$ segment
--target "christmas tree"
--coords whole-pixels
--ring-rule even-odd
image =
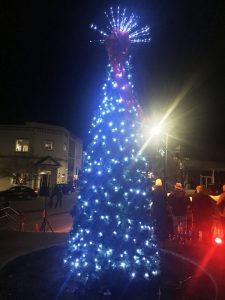
[[[128,19],[125,12],[118,8],[115,14],[111,8],[108,17],[110,28],[109,35],[94,25],[90,26],[101,33],[104,39],[100,41],[105,43],[109,58],[106,81],[102,88],[102,96],[101,103],[94,116],[90,133],[92,141],[87,148],[81,181],[81,186],[76,205],[73,211],[74,223],[70,234],[68,254],[64,261],[70,267],[74,277],[78,280],[85,281],[92,278],[99,278],[108,270],[117,270],[125,273],[132,278],[150,279],[159,273],[159,256],[155,240],[150,212],[150,188],[147,177],[148,164],[145,157],[139,152],[144,142],[141,133],[142,111],[134,95],[130,61],[128,51],[132,43],[148,42],[149,26],[138,29],[137,17],[133,13]]]

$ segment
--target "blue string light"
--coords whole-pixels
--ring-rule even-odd
[[[111,60],[107,67],[107,77],[102,89],[101,103],[94,115],[89,133],[93,140],[87,148],[81,180],[80,192],[73,212],[74,220],[73,228],[70,233],[68,253],[64,260],[65,264],[69,265],[74,277],[78,280],[84,280],[99,277],[101,272],[110,269],[116,269],[125,271],[131,279],[139,277],[148,280],[159,273],[159,257],[148,207],[150,202],[149,194],[150,190],[146,176],[148,168],[148,164],[144,156],[138,153],[143,143],[143,138],[140,132],[141,116],[139,112],[140,106],[134,99],[131,65],[128,59],[120,63],[117,58],[116,63]],[[118,6],[115,14],[111,7],[109,14],[105,13],[109,23],[108,28],[111,34],[116,28],[121,33],[128,33],[131,42],[148,42],[150,38],[142,38],[149,34],[149,25],[138,30],[138,19],[133,13],[127,18],[125,10],[121,11]],[[99,30],[95,24],[90,27],[98,31],[106,40],[109,35],[105,31]]]

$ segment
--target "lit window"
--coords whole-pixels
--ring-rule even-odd
[[[45,146],[44,144],[45,150],[53,150],[53,142],[52,141],[49,141],[45,142]]]
[[[25,139],[17,139],[16,142],[16,152],[28,152],[29,150],[29,140]]]

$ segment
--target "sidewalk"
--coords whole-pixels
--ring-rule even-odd
[[[1,243],[0,252],[0,269],[9,262],[17,257],[28,254],[28,253],[51,247],[55,245],[66,245],[68,238],[69,233],[51,233],[45,232],[47,233],[20,232],[0,231],[0,239]]]
[[[23,219],[17,218],[19,223],[23,221],[22,231],[27,232],[35,232],[39,230],[43,221],[44,215],[44,207],[45,207],[43,198],[39,198],[31,201],[15,201],[10,203],[10,207],[11,207],[18,212],[23,215]],[[75,199],[73,195],[69,196],[65,196],[63,199],[63,204],[62,208],[53,208],[55,207],[50,208],[46,204],[47,218],[48,222],[53,229],[54,232],[69,232],[71,228],[73,221],[72,217],[70,213],[75,203]],[[20,231],[20,225],[15,224],[11,220],[4,225],[3,222],[0,225],[0,230],[5,230],[9,229],[16,231]],[[46,227],[46,231],[51,231],[47,223]]]
[[[196,271],[192,278],[198,280],[204,274],[208,277],[213,284],[219,296],[217,299],[225,299],[220,295],[223,295],[223,291],[225,284],[225,250],[224,246],[210,245],[205,245],[201,243],[195,244],[190,243],[186,245],[178,245],[172,241],[168,241],[165,246],[159,250],[163,253],[167,253],[170,256],[175,257],[179,260],[189,263],[195,267]],[[60,246],[66,246],[69,237],[69,233],[64,233],[36,232],[38,233],[30,232],[18,232],[0,231],[0,239],[1,243],[0,252],[0,270],[8,263],[18,257],[25,255],[29,253],[59,245]]]
[[[64,197],[63,208],[47,208],[47,220],[55,232],[52,233],[47,223],[46,226],[46,232],[39,232],[43,219],[43,199],[37,199],[37,201],[29,201],[12,202],[12,208],[23,214],[25,218],[24,228],[24,232],[19,232],[19,225],[9,220],[5,224],[1,222],[0,233],[0,269],[9,262],[17,257],[28,254],[28,253],[51,247],[55,245],[66,245],[67,243],[69,232],[72,226],[73,220],[70,212],[74,204],[74,199],[71,197]]]
[[[200,243],[195,245],[191,244],[187,244],[186,246],[178,245],[170,241],[159,251],[164,255],[164,262],[169,262],[172,268],[166,268],[168,272],[173,271],[173,268],[177,268],[181,270],[181,274],[183,269],[187,271],[186,275],[179,278],[181,282],[189,278],[190,287],[195,288],[196,284],[207,282],[210,286],[210,289],[216,291],[216,297],[210,298],[210,300],[220,300],[224,299],[223,291],[225,284],[225,268],[224,247],[219,247],[211,245],[206,246]],[[11,232],[1,231],[0,234],[1,245],[0,250],[0,270],[11,261],[18,257],[44,249],[50,248],[54,246],[67,246],[68,237],[69,233],[33,233],[27,232],[23,233],[17,232]],[[173,280],[176,279],[174,282],[180,282],[176,278],[176,269],[175,271]],[[193,270],[193,267],[195,271],[190,273],[189,270]],[[204,281],[206,276],[209,280]],[[54,248],[53,248],[49,250],[54,251]],[[42,278],[38,276],[38,280]],[[209,288],[207,285],[205,289]]]

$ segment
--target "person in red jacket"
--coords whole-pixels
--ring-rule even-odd
[[[184,240],[187,234],[187,210],[189,205],[190,207],[190,200],[183,188],[181,183],[176,183],[174,187],[175,188],[173,192],[172,191],[168,197],[168,203],[171,208],[172,212],[173,226],[174,237],[178,238],[178,240]]]

